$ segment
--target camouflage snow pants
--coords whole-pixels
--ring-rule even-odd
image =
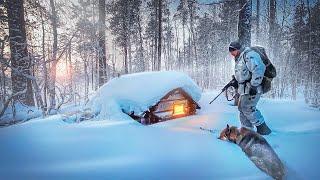
[[[238,109],[240,113],[240,121],[242,126],[253,129],[254,126],[258,126],[262,124],[264,121],[264,119],[261,113],[256,107],[257,104],[261,96],[261,94],[259,94],[252,96],[251,96],[247,94],[239,96]]]

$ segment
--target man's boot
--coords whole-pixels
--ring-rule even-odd
[[[267,126],[265,122],[264,123],[260,124],[262,125],[256,126],[257,130],[257,134],[258,133],[262,135],[269,135],[271,132],[270,128]]]

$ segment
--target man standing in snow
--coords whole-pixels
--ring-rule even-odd
[[[238,92],[240,95],[238,104],[238,108],[240,113],[240,121],[242,126],[252,129],[256,126],[258,133],[262,135],[267,135],[272,132],[266,124],[262,115],[256,107],[262,93],[262,88],[261,83],[263,79],[266,67],[258,53],[248,47],[243,48],[239,42],[235,41],[230,43],[229,47],[229,51],[231,55],[235,57],[235,78],[238,82]]]

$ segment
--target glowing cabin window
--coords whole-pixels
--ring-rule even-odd
[[[173,110],[173,115],[181,115],[185,114],[184,109],[184,105],[182,104],[175,104]]]

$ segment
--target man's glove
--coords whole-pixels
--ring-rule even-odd
[[[233,87],[236,89],[238,88],[238,81],[236,80],[234,75],[232,75],[232,79],[228,84],[223,87],[222,91],[224,91],[228,89],[228,88],[232,86]]]
[[[233,88],[238,89],[238,82],[235,78],[230,82],[230,86],[235,87]]]
[[[253,96],[257,94],[257,87],[255,86],[250,86],[249,93],[249,95]]]

